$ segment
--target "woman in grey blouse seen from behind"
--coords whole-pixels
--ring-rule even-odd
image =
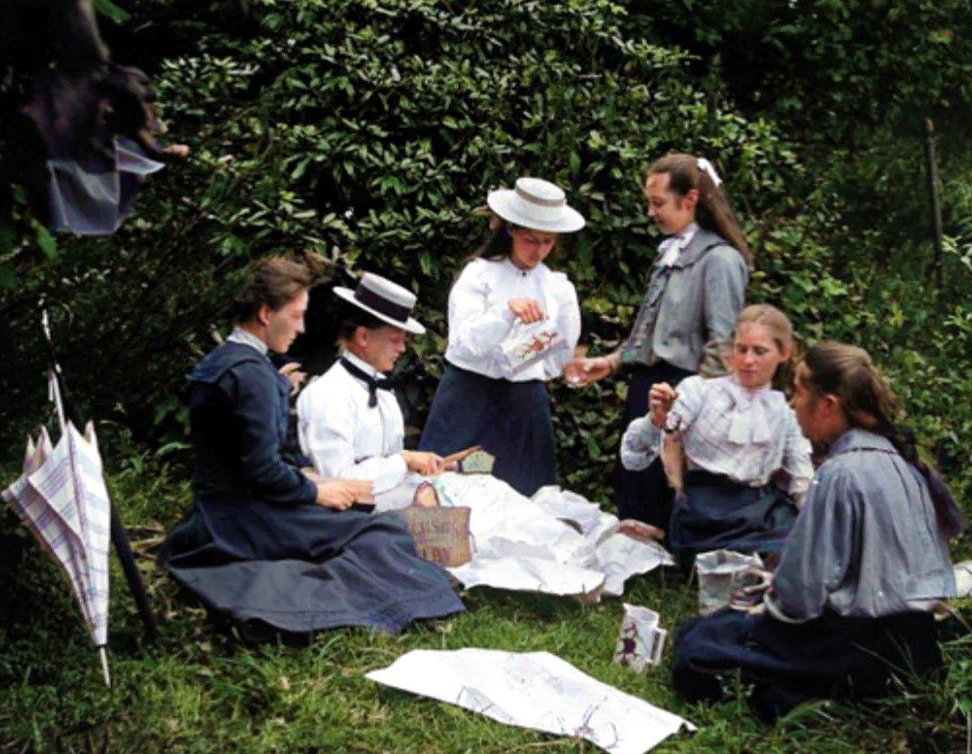
[[[718,365],[717,346],[729,338],[743,304],[751,257],[745,237],[732,211],[720,179],[708,160],[685,154],[667,154],[648,167],[643,191],[648,213],[665,237],[649,272],[648,287],[630,334],[617,350],[608,355],[575,360],[564,369],[570,384],[581,386],[624,370],[629,383],[622,427],[646,413],[649,393],[652,384],[664,382],[674,385],[686,377],[704,370],[703,360]],[[659,462],[637,472],[618,467],[615,477],[615,500],[622,518],[635,518],[663,528],[667,526],[672,497]]]
[[[798,365],[791,402],[805,435],[830,451],[815,474],[759,615],[726,609],[691,624],[677,638],[672,680],[680,694],[692,701],[722,697],[720,674],[738,667],[753,691],[749,702],[761,719],[772,720],[807,699],[838,697],[863,698],[888,694],[892,675],[913,671],[923,675],[941,665],[934,620],[927,608],[931,601],[955,595],[955,582],[947,541],[962,529],[959,511],[942,479],[919,458],[909,434],[896,425],[899,412],[891,392],[864,350],[839,343],[822,343],[809,350]]]

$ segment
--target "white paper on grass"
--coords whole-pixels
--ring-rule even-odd
[[[682,718],[592,678],[557,656],[546,652],[518,653],[475,648],[456,650],[414,650],[400,657],[390,667],[366,673],[368,679],[388,686],[437,699],[487,716],[505,724],[584,739],[613,754],[642,754],[683,728],[694,730],[695,726]]]
[[[622,594],[625,580],[635,574],[648,572],[661,565],[674,564],[670,554],[657,544],[639,542],[617,531],[619,520],[577,494],[551,486],[541,488],[532,499],[519,494],[503,481],[486,474],[466,475],[447,473],[434,480],[442,505],[462,505],[471,507],[470,528],[473,540],[473,558],[468,564],[448,570],[467,588],[482,586],[598,599],[601,593],[617,596]]]

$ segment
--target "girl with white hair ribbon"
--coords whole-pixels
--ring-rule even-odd
[[[698,371],[723,372],[718,355],[733,330],[743,302],[751,261],[749,246],[727,200],[720,178],[709,160],[686,154],[670,154],[656,161],[648,169],[643,191],[649,215],[665,237],[651,267],[647,291],[629,336],[614,353],[593,358],[578,358],[566,366],[567,381],[580,387],[623,370],[628,374],[628,390],[623,426],[646,413],[650,386],[662,382],[674,385]],[[664,528],[668,521],[672,497],[659,461],[638,472],[617,467],[614,496],[622,518],[636,518]]]
[[[493,212],[491,236],[466,265],[450,292],[448,308],[449,333],[444,372],[418,447],[444,455],[478,444],[495,457],[493,474],[524,495],[531,496],[539,487],[556,482],[555,446],[549,394],[543,382],[561,376],[564,364],[571,358],[580,333],[581,323],[576,290],[564,273],[553,271],[544,263],[562,233],[573,233],[584,227],[585,219],[566,203],[563,190],[544,179],[520,177],[513,188],[490,191],[486,201]]]

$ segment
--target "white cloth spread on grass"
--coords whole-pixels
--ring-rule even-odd
[[[582,737],[611,754],[642,754],[682,729],[694,730],[693,723],[590,677],[562,659],[547,652],[519,653],[475,648],[456,650],[414,650],[400,657],[389,667],[367,673],[365,677],[378,683],[443,701],[487,716],[502,723],[560,735]]]
[[[543,487],[531,499],[521,495],[504,482],[490,475],[446,473],[432,480],[443,506],[467,506],[471,508],[470,526],[473,542],[473,560],[462,566],[447,569],[466,587],[487,586],[518,591],[532,591],[558,595],[582,596],[596,601],[601,594],[621,596],[626,578],[674,563],[669,553],[658,544],[640,542],[618,532],[618,519],[582,497],[554,486]],[[388,494],[376,496],[378,511],[404,507],[410,504],[413,490],[422,477],[409,474],[404,483]]]

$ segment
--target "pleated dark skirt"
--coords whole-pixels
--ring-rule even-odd
[[[923,612],[908,612],[877,618],[847,618],[829,611],[819,618],[800,624],[786,624],[767,615],[752,616],[728,608],[707,617],[696,619],[682,628],[676,638],[672,676],[676,691],[689,702],[720,700],[725,692],[719,676],[738,668],[745,683],[754,684],[749,703],[759,718],[769,723],[807,700],[825,698],[863,699],[884,696],[893,690],[891,678],[907,679],[928,674],[942,665],[933,616]]]
[[[691,559],[695,554],[721,549],[728,549],[746,553],[759,552],[780,552],[798,512],[783,491],[771,485],[756,488],[741,484],[721,475],[699,470],[689,470],[684,475],[685,498],[673,506],[669,527],[669,541],[674,554],[683,559]]]
[[[478,444],[495,457],[493,475],[505,481],[523,495],[531,496],[539,487],[556,482],[555,440],[550,407],[550,396],[542,381],[515,382],[491,378],[447,364],[435,394],[431,410],[419,443],[419,449],[446,455]]]
[[[340,626],[364,626],[395,633],[413,620],[441,616],[464,610],[442,568],[419,557],[402,518],[394,513],[372,515],[355,511],[335,511],[315,504],[285,508],[254,502],[238,506],[198,503],[192,515],[170,534],[159,557],[160,563],[183,586],[219,617],[238,623],[261,622],[285,632],[303,633]]]

